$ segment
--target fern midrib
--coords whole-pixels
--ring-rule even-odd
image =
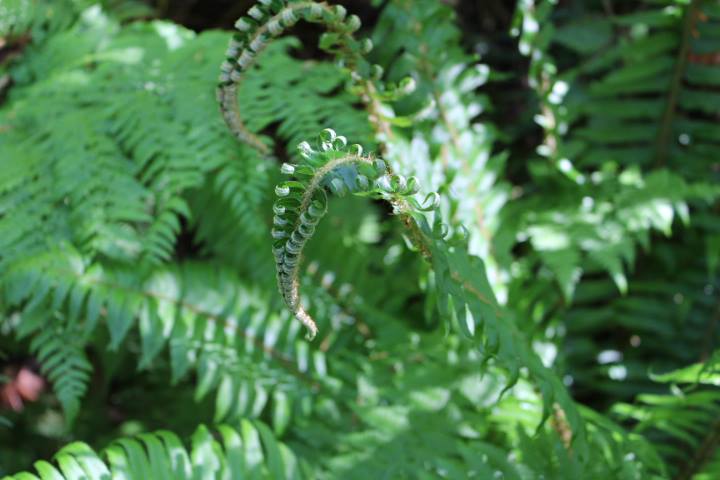
[[[432,262],[433,254],[430,246],[432,242],[419,227],[417,223],[410,213],[410,205],[403,199],[398,202],[393,201],[393,205],[397,205],[402,222],[401,222],[408,230],[415,245],[420,251],[422,255],[427,261]],[[466,279],[455,270],[449,270],[450,276],[457,282],[462,284],[463,288],[478,298],[481,302],[491,306],[498,317],[502,317],[502,313],[497,308],[496,304],[479,291]]]
[[[688,61],[688,56],[690,45],[690,37],[695,19],[697,14],[697,8],[699,0],[692,0],[685,13],[683,21],[683,27],[681,45],[676,62],[666,106],[661,119],[661,122],[655,146],[655,165],[662,167],[667,163],[668,151],[668,146],[672,129],[672,124],[675,116],[678,99]]]
[[[324,165],[315,172],[311,181],[304,193],[301,202],[300,211],[304,212],[308,209],[313,196],[320,186],[320,184],[329,173],[334,169],[339,166],[354,162],[365,163],[372,166],[373,162],[368,158],[357,155],[347,155],[333,160]],[[300,223],[299,217],[295,222],[294,229],[297,229]]]

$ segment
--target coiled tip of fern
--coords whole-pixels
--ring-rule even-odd
[[[350,193],[355,194],[369,195],[389,201],[396,212],[407,216],[422,211],[422,207],[414,197],[420,190],[418,178],[393,174],[383,160],[364,155],[362,147],[356,144],[350,145],[345,137],[337,134],[333,129],[327,128],[320,132],[313,147],[309,142],[303,141],[297,146],[301,159],[297,164],[284,163],[280,168],[281,172],[292,177],[275,186],[276,201],[273,207],[273,254],[275,258],[279,290],[289,310],[308,330],[307,339],[314,338],[318,330],[314,321],[301,306],[298,275],[303,249],[315,232],[316,226],[327,210],[329,193],[340,196]],[[426,206],[436,206],[436,195],[425,198]]]
[[[237,20],[234,27],[237,31],[230,42],[226,54],[226,61],[222,64],[219,80],[220,92],[217,97],[226,123],[238,140],[251,146],[265,156],[269,156],[271,151],[259,137],[249,130],[242,118],[237,102],[238,87],[242,83],[245,72],[256,62],[259,55],[273,38],[281,35],[300,20],[321,24],[327,31],[320,36],[320,48],[329,52],[337,58],[339,66],[349,69],[353,82],[369,81],[368,75],[369,65],[364,56],[372,50],[372,41],[368,39],[361,41],[356,41],[353,35],[361,26],[361,19],[356,15],[348,15],[345,7],[338,5],[333,6],[324,1],[306,0],[258,0],[259,3],[251,7],[245,16]],[[334,131],[331,139],[319,146],[324,150],[341,149],[346,145],[331,145],[335,142]]]
[[[317,325],[307,312],[300,306],[294,313],[296,318],[306,327],[307,331],[305,338],[309,341],[311,341],[317,336],[318,330]]]

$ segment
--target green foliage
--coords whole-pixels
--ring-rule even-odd
[[[493,478],[711,479],[719,476],[718,281],[718,70],[720,8],[710,0],[603,2],[518,1],[513,16],[499,1],[478,7],[488,22],[470,23],[472,6],[427,0],[386,1],[363,25],[345,6],[305,0],[261,0],[235,23],[235,32],[192,31],[166,20],[151,20],[159,11],[137,1],[9,0],[0,9],[0,401],[18,411],[0,410],[0,476],[32,469],[8,478]],[[48,381],[35,397],[15,373],[20,365]],[[509,45],[518,52],[502,63],[492,56]],[[319,33],[318,49],[301,42]]]
[[[686,77],[696,69],[686,58],[693,50],[691,25],[706,2],[680,2],[667,8],[655,7],[652,2],[633,14],[599,19],[592,7],[583,10],[581,18],[557,26],[557,42],[577,53],[573,67],[560,72],[548,51],[552,45],[555,26],[547,21],[554,1],[528,2],[518,8],[516,24],[523,26],[519,48],[524,54],[531,55],[530,80],[539,97],[540,109],[534,120],[544,129],[544,143],[537,148],[537,153],[548,159],[530,166],[537,184],[553,187],[529,195],[507,212],[520,223],[512,226],[527,237],[543,262],[556,276],[568,300],[582,272],[585,259],[609,272],[620,291],[626,291],[628,282],[624,270],[634,263],[637,244],[647,247],[652,229],[669,235],[676,215],[687,223],[689,204],[701,206],[717,197],[717,187],[707,180],[712,159],[690,151],[705,152],[709,148],[702,136],[689,141],[687,125],[702,125],[704,119],[695,117],[682,101]],[[587,60],[581,46],[568,40],[568,33],[587,25],[597,34],[598,53]],[[688,90],[707,88],[688,79]],[[672,157],[692,165],[689,169],[673,163]],[[558,215],[568,220],[562,224],[552,219]],[[711,24],[713,7],[708,5]]]
[[[718,475],[718,460],[717,449],[719,440],[718,431],[720,426],[717,422],[720,397],[717,390],[705,387],[707,385],[717,386],[719,382],[717,375],[717,358],[709,360],[707,364],[697,364],[656,377],[656,381],[672,384],[669,392],[665,394],[642,394],[637,397],[638,403],[634,405],[618,404],[613,409],[619,416],[629,418],[635,421],[634,430],[648,436],[670,465],[677,465],[673,478],[688,479],[699,479],[712,478]],[[687,452],[693,452],[691,457]]]
[[[303,478],[298,461],[287,447],[277,441],[265,424],[242,420],[237,429],[227,425],[217,426],[218,440],[205,426],[200,426],[192,436],[189,451],[174,433],[166,431],[141,434],[136,437],[116,440],[99,455],[87,444],[80,442],[71,443],[61,449],[53,458],[54,464],[44,461],[37,461],[34,466],[39,477],[28,472],[6,477],[7,480],[84,478],[91,479],[119,478],[174,478],[178,479],[203,478],[253,478],[292,479]]]

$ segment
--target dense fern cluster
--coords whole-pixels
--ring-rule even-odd
[[[260,0],[235,22],[233,32],[210,30],[198,33],[153,16],[156,10],[139,1],[9,0],[0,5],[0,444],[0,476],[27,470],[10,478],[518,478],[709,479],[720,476],[718,367],[720,231],[718,204],[720,6],[712,0],[597,2],[518,1],[512,16],[493,3],[505,31],[501,39],[461,26],[450,2],[403,0],[386,1],[364,26],[345,6],[310,0]],[[510,46],[518,53],[499,67],[478,54]],[[36,396],[20,379],[19,370],[38,379]],[[496,112],[496,105],[517,104],[516,112]],[[319,33],[318,49],[300,42]]]

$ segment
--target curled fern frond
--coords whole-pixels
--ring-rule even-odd
[[[315,149],[306,141],[297,146],[303,162],[296,165],[283,164],[280,172],[293,177],[277,185],[275,191],[278,198],[274,205],[273,237],[278,286],[284,301],[294,315],[308,330],[307,338],[314,338],[318,330],[314,321],[301,304],[299,285],[300,259],[305,246],[328,207],[328,194],[342,195],[349,193],[387,200],[406,229],[411,244],[430,263],[435,275],[435,287],[440,313],[468,337],[480,342],[485,359],[495,358],[510,374],[507,388],[513,386],[519,377],[521,367],[526,367],[530,376],[538,383],[544,399],[544,418],[548,418],[556,402],[568,417],[574,447],[580,452],[586,452],[585,433],[578,412],[558,378],[542,364],[512,320],[503,317],[487,278],[483,262],[467,253],[467,246],[453,237],[448,226],[437,219],[430,225],[423,212],[437,209],[438,194],[429,194],[422,203],[415,198],[420,189],[418,179],[394,174],[383,160],[364,154],[361,145],[347,146],[347,140],[330,129],[324,129],[318,137]]]
[[[328,193],[343,195],[347,193],[370,195],[390,201],[397,213],[405,213],[411,208],[421,210],[423,206],[410,197],[420,191],[416,177],[407,178],[392,174],[383,160],[364,155],[362,146],[355,144],[348,147],[346,137],[338,136],[332,129],[324,129],[318,137],[316,150],[307,142],[302,142],[297,148],[304,161],[299,165],[283,164],[280,171],[294,178],[278,185],[275,189],[278,199],[273,206],[274,214],[272,235],[275,240],[273,250],[276,262],[278,286],[285,302],[295,316],[308,330],[308,338],[313,339],[317,332],[316,324],[300,303],[298,277],[300,258],[306,243],[312,236],[319,221],[327,211]]]
[[[353,73],[352,78],[356,81],[370,76],[370,66],[363,56],[373,47],[369,40],[357,41],[352,34],[360,28],[360,19],[354,15],[347,16],[345,8],[339,5],[331,6],[324,2],[285,0],[261,0],[257,5],[253,6],[245,17],[241,17],[234,25],[238,31],[230,41],[226,54],[226,58],[221,67],[217,96],[225,121],[232,132],[239,140],[252,146],[265,156],[270,153],[269,147],[250,131],[241,118],[237,100],[238,88],[243,79],[243,74],[255,64],[258,55],[265,49],[271,38],[279,36],[294,25],[300,20],[323,25],[328,31],[320,39],[320,47],[334,55],[343,66]]]
[[[344,7],[321,2],[298,0],[260,0],[259,4],[253,6],[245,17],[241,17],[235,24],[238,31],[230,41],[221,70],[217,92],[217,98],[226,124],[237,139],[253,147],[266,157],[270,154],[270,148],[250,129],[241,116],[238,104],[238,91],[247,71],[256,64],[258,56],[270,43],[272,39],[283,34],[300,20],[322,25],[327,31],[320,37],[319,47],[333,56],[341,68],[350,75],[351,85],[350,91],[359,97],[364,106],[377,138],[383,142],[393,136],[389,119],[394,116],[393,110],[383,103],[396,100],[414,91],[415,79],[407,77],[398,82],[383,83],[379,81],[383,75],[383,67],[371,63],[365,58],[372,48],[372,41],[368,39],[357,40],[353,35],[361,26],[360,18],[355,15],[348,15]]]

